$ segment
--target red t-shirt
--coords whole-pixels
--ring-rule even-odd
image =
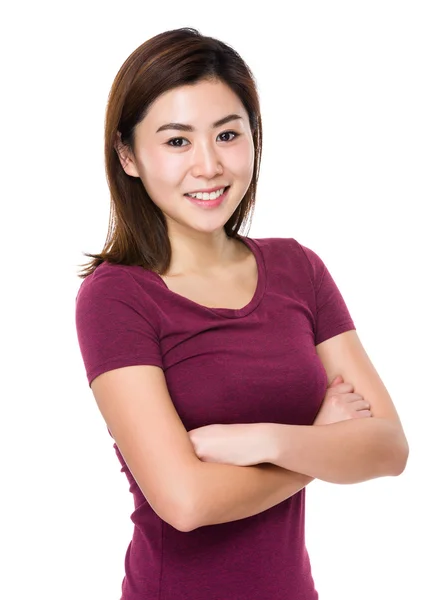
[[[327,376],[314,347],[321,342],[355,327],[344,300],[325,264],[315,252],[291,238],[243,238],[243,242],[254,252],[258,268],[258,284],[252,300],[243,309],[207,308],[171,291],[160,276],[139,266],[116,265],[104,262],[82,282],[76,298],[76,322],[78,338],[89,385],[96,376],[112,369],[133,365],[157,365],[163,369],[172,401],[187,431],[210,424],[273,422],[296,425],[312,425],[326,392]],[[130,517],[134,525],[133,536],[125,555],[125,576],[122,582],[122,600],[314,600],[318,599],[305,542],[305,488],[290,498],[259,514],[235,521],[201,527],[189,532],[180,532],[164,521],[153,511],[133,477],[115,442],[114,447],[130,486],[135,508]]]

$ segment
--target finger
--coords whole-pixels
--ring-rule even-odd
[[[355,412],[355,418],[359,418],[370,417],[372,416],[372,414],[370,410],[360,410]]]
[[[354,388],[352,384],[345,382],[341,383],[340,383],[335,386],[334,387],[334,393],[344,394],[353,392]]]
[[[363,400],[356,400],[352,403],[352,407],[357,411],[366,410],[370,410],[370,405],[366,400],[362,399]]]
[[[352,392],[351,393],[347,393],[342,395],[342,399],[348,403],[352,402],[361,401],[365,401],[364,397],[362,395]]]

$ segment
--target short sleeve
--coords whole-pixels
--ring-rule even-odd
[[[89,386],[96,377],[104,372],[121,367],[137,365],[154,365],[163,368],[159,339],[151,302],[147,302],[146,294],[133,277],[122,265],[108,265],[104,263],[83,280],[76,297],[75,321],[78,340],[85,368]]]
[[[356,329],[355,325],[345,301],[330,272],[320,257],[312,250],[300,244],[309,262],[312,282],[314,289],[316,304],[315,327],[315,346],[330,338],[349,330]]]

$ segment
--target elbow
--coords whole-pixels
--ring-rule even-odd
[[[393,454],[392,461],[392,471],[391,475],[396,476],[401,475],[404,471],[406,467],[408,461],[409,453],[409,446],[405,436],[403,438],[397,446]]]
[[[190,531],[193,529],[190,524],[190,520],[186,517],[186,511],[178,507],[175,509],[172,508],[171,511],[165,510],[160,510],[151,504],[148,500],[154,511],[161,520],[180,532],[185,532]]]
[[[183,517],[177,520],[175,527],[178,531],[183,532],[190,532],[194,530],[200,526],[196,520],[192,517],[191,513],[189,514],[185,513]]]
[[[378,458],[383,457],[379,461],[379,468],[381,472],[381,476],[397,476],[403,473],[407,464],[409,453],[409,446],[405,434],[401,428],[394,431],[394,435],[391,436],[388,441],[384,440],[382,444],[382,449]]]
[[[198,496],[189,504],[188,508],[184,510],[181,514],[183,515],[180,523],[179,520],[179,530],[185,532],[190,532],[198,528],[208,524],[206,518],[206,516],[203,509],[206,504],[202,497],[201,502]]]
[[[194,531],[192,530],[196,528],[189,525],[186,520],[182,522],[178,523],[175,525],[173,525],[174,528],[181,532],[187,532]]]
[[[351,473],[346,473],[342,472],[335,474],[335,477],[331,477],[326,481],[339,484],[353,484],[362,482],[380,477],[386,477],[390,476],[395,477],[403,473],[406,467],[409,454],[409,447],[406,439],[404,435],[398,435],[394,442],[387,445],[384,444],[382,449],[368,461],[366,461],[364,467],[360,470],[353,469]]]
[[[378,422],[383,421],[383,427],[387,427],[380,438],[378,438],[377,465],[378,476],[397,476],[403,473],[407,464],[409,453],[409,446],[404,432],[400,424],[395,423],[381,419],[377,419]]]
[[[196,527],[193,522],[193,521],[186,511],[179,510],[176,515],[174,515],[169,524],[176,529],[181,532],[188,532],[193,531]]]
[[[187,533],[188,532],[190,532],[194,530],[200,526],[190,523],[192,522],[188,522],[180,528],[178,528],[179,531]]]
[[[198,516],[197,504],[193,501],[179,505],[175,516],[173,513],[173,520],[172,518],[173,525],[178,531],[183,532],[188,532],[192,531],[200,526]]]
[[[188,532],[192,531],[198,527],[197,521],[195,519],[195,511],[190,508],[194,505],[190,504],[188,507],[184,504],[178,506],[176,511],[172,513],[171,517],[172,516],[170,524],[176,529],[181,532]]]
[[[185,472],[184,483],[184,501],[180,501],[180,494],[178,494],[179,503],[178,501],[177,517],[174,519],[176,528],[181,532],[190,532],[206,524],[205,520],[204,509],[205,503],[202,483],[203,479],[201,470],[206,464],[200,460],[195,455],[195,459],[192,464],[192,468]]]
[[[180,532],[190,532],[198,526],[192,517],[196,511],[192,510],[193,503],[187,501],[187,498],[182,502],[183,494],[179,493],[177,495],[167,500],[163,506],[157,507],[153,506],[154,510],[159,517],[169,525]]]
[[[181,532],[189,532],[201,526],[199,515],[199,507],[203,506],[199,496],[201,489],[200,483],[201,479],[198,471],[199,465],[204,465],[195,455],[195,459],[190,468],[184,471],[183,484],[182,492],[180,488],[173,500],[173,505],[176,508],[171,511],[172,521],[171,525]]]

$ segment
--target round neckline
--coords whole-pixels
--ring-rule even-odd
[[[194,301],[171,290],[161,276],[157,273],[151,271],[151,273],[157,276],[159,280],[165,287],[169,293],[177,296],[187,302],[203,309],[224,317],[231,318],[237,318],[246,316],[256,309],[264,295],[266,284],[266,270],[263,256],[260,248],[253,239],[245,236],[241,236],[237,238],[247,246],[252,252],[257,264],[257,285],[253,296],[247,305],[239,309],[212,307],[205,306]]]

